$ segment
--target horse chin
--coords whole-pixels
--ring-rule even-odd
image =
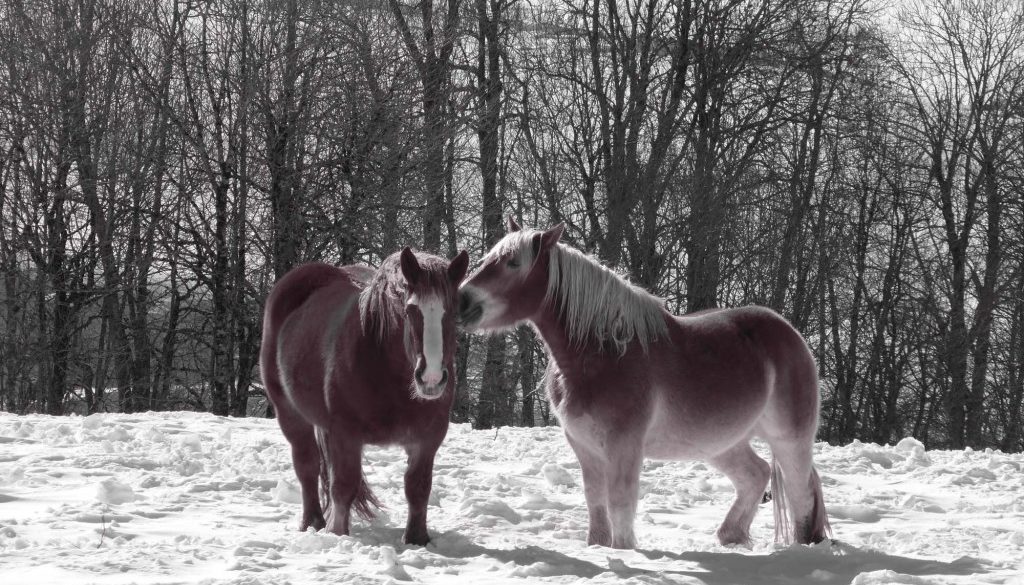
[[[418,383],[413,383],[413,393],[414,397],[422,400],[431,401],[439,399],[444,395],[447,388],[447,384],[441,384],[433,386],[422,385]]]
[[[513,329],[520,324],[520,321],[510,320],[504,313],[505,307],[497,307],[497,310],[489,310],[479,311],[470,319],[462,321],[461,325],[464,330],[468,332],[482,334],[492,334],[501,333]]]
[[[515,329],[519,326],[528,321],[528,319],[511,319],[506,316],[499,318],[489,318],[486,316],[471,326],[464,328],[468,331],[474,333],[487,335],[504,333]]]
[[[478,325],[474,328],[469,330],[474,333],[487,335],[500,334],[513,329],[520,323],[514,322],[505,324],[501,323],[495,324],[491,323]]]

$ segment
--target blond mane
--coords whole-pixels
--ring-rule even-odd
[[[565,322],[570,343],[580,347],[593,340],[602,346],[610,344],[622,355],[631,341],[638,341],[646,352],[649,343],[668,336],[663,300],[632,284],[615,272],[601,265],[599,261],[570,246],[558,243],[550,251],[549,276],[544,302],[555,309]],[[533,263],[532,241],[541,231],[525,229],[507,235],[489,254],[500,256],[517,252],[525,266]]]

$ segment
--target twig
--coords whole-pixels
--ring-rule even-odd
[[[101,513],[101,517],[102,529],[100,536],[100,540],[96,548],[98,549],[102,547],[104,538],[106,533],[105,514]]]

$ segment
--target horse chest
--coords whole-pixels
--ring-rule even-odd
[[[572,416],[560,414],[559,418],[567,435],[577,444],[585,446],[592,450],[604,451],[608,446],[609,436],[607,425],[589,414],[583,414]]]
[[[639,411],[643,405],[644,400],[635,387],[619,384],[611,384],[606,380],[602,382],[585,378],[570,381],[563,378],[548,386],[548,396],[555,412],[564,420],[585,416],[597,417],[602,420],[608,419],[610,425],[614,419],[626,416],[631,418],[641,415]]]

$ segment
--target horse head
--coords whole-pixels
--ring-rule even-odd
[[[548,286],[550,253],[563,234],[564,224],[559,224],[545,231],[521,228],[511,215],[508,219],[508,233],[484,256],[479,266],[460,287],[459,298],[459,321],[467,330],[495,331],[512,327],[536,314],[546,297]]]
[[[407,346],[415,363],[413,381],[415,396],[426,399],[438,399],[454,381],[454,358],[456,346],[456,313],[458,305],[458,288],[466,273],[468,266],[468,254],[463,250],[448,262],[436,257],[424,254],[418,255],[407,247],[402,250],[400,257],[401,272],[406,283],[405,306],[404,310]]]

